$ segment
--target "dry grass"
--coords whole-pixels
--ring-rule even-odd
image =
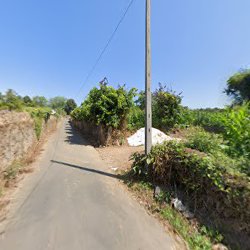
[[[46,142],[51,134],[56,131],[57,125],[58,124],[54,124],[50,129],[47,129],[43,132],[41,137],[39,141],[32,146],[31,149],[30,153],[25,156],[17,161],[14,162],[0,174],[0,221],[4,219],[5,217],[5,212],[6,214],[5,207],[10,203],[9,198],[10,194],[17,186],[19,182],[24,176],[26,174],[32,173],[34,170],[32,165],[37,159],[40,155],[43,150],[44,150],[43,147]]]

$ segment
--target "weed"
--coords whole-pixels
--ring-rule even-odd
[[[34,127],[37,139],[39,140],[41,135],[42,129],[42,125],[43,121],[42,118],[38,117],[34,117],[33,120],[34,118],[34,123],[35,127]]]
[[[171,197],[171,192],[161,192],[159,196],[155,199],[152,198],[153,186],[150,182],[144,181],[140,181],[138,182],[130,183],[130,187],[137,192],[138,196],[142,198],[147,200],[146,204],[151,204],[147,208],[152,212],[156,212],[160,215],[160,219],[167,220],[171,226],[172,225],[173,229],[186,241],[190,249],[205,250],[211,249],[214,240],[211,234],[206,234],[207,231],[203,230],[204,231],[200,232],[197,227],[195,227],[186,219],[178,212],[172,208],[169,204]]]
[[[8,181],[15,179],[17,176],[21,167],[22,167],[22,164],[19,162],[15,162],[7,168],[4,172],[4,179]]]
[[[209,211],[215,217],[211,218],[212,227],[217,228],[217,224],[216,220],[220,221],[220,229],[224,236],[227,243],[234,244],[229,237],[229,233],[233,235],[246,233],[234,225],[240,224],[243,225],[246,231],[250,230],[248,222],[249,218],[249,211],[245,209],[248,206],[250,197],[250,190],[249,179],[247,175],[238,170],[239,163],[225,154],[222,149],[218,152],[214,153],[213,148],[206,142],[204,151],[209,151],[212,153],[206,154],[186,148],[184,143],[168,142],[153,147],[148,156],[137,154],[133,155],[134,161],[132,167],[134,173],[137,177],[168,188],[171,190],[186,190],[184,195],[195,207],[196,211],[199,211],[201,216],[206,216]],[[157,201],[161,203],[166,200],[172,199],[170,194],[159,193]],[[205,233],[219,240],[221,236],[213,232],[209,231]],[[235,222],[230,224],[226,232],[224,229],[227,224],[228,227],[227,221],[220,218],[224,217]],[[198,245],[200,236],[194,239]],[[148,167],[145,169],[146,163]],[[178,227],[178,222],[175,226]]]
[[[152,184],[151,184],[148,182],[142,181],[138,183],[139,188],[142,189],[147,190],[151,190],[152,188]]]
[[[212,244],[211,240],[207,236],[200,233],[196,228],[192,227],[188,221],[184,218],[176,211],[169,205],[166,205],[161,211],[161,216],[165,219],[169,220],[168,221],[174,228],[186,241],[191,249],[198,249],[209,250],[212,248]]]
[[[202,152],[209,153],[211,153],[222,150],[226,147],[223,145],[223,141],[222,137],[216,134],[207,132],[203,129],[198,127],[192,127],[188,129],[187,136],[187,140],[185,143],[186,146],[190,148],[198,150]]]

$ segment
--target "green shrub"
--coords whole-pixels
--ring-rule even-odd
[[[189,129],[188,130],[187,136],[187,140],[185,143],[186,147],[187,147],[198,150],[205,153],[210,153],[217,152],[225,149],[225,145],[223,145],[223,140],[221,136],[216,134],[207,132],[203,129],[198,127],[193,127]]]
[[[3,104],[5,103],[0,103],[0,110],[9,110],[9,109],[8,105]]]
[[[162,130],[166,131],[172,128],[179,122],[181,110],[181,101],[182,99],[180,95],[170,90],[166,89],[166,86],[162,86],[161,83],[159,87],[152,95],[152,120],[153,126]]]
[[[202,232],[200,232],[193,227],[190,226],[189,222],[182,217],[179,213],[169,206],[166,206],[161,212],[162,217],[168,220],[168,221],[175,229],[187,242],[190,248],[190,249],[194,249],[211,250],[212,246],[212,242],[208,239],[210,238],[215,239],[209,235],[210,237],[206,234]]]
[[[25,111],[28,112],[33,119],[34,121],[34,129],[38,140],[39,140],[41,135],[42,129],[43,120],[45,123],[49,120],[51,112],[51,108],[46,107],[40,108],[27,107],[26,106]]]
[[[145,112],[138,107],[139,106],[134,106],[129,113],[128,118],[128,128],[131,132],[132,131],[136,130],[145,126],[144,122],[145,120]]]
[[[21,97],[17,95],[17,94],[14,90],[10,89],[6,91],[6,94],[1,96],[0,106],[0,110],[2,110],[6,109],[11,111],[15,110],[16,111],[22,111],[23,107],[23,101]]]
[[[167,142],[163,144],[154,146],[148,156],[137,154],[134,155],[134,161],[132,167],[133,172],[137,177],[142,176],[154,184],[167,187],[175,192],[182,191],[183,199],[187,201],[190,209],[196,211],[199,216],[205,217],[209,214],[210,225],[221,232],[227,241],[231,244],[238,247],[242,244],[245,242],[232,242],[230,238],[232,234],[239,234],[245,237],[250,231],[250,227],[248,222],[250,218],[250,213],[248,208],[250,203],[250,186],[249,179],[246,174],[240,172],[236,167],[237,161],[228,157],[222,153],[216,155],[210,154],[208,155],[199,153],[199,152],[187,149],[183,143]],[[227,224],[230,220],[230,226]]]
[[[56,116],[61,117],[68,115],[67,114],[65,110],[61,108],[59,108],[55,110],[56,112]]]
[[[237,166],[236,167],[240,172],[244,173],[250,177],[250,159],[245,157],[239,157],[234,160],[237,162]]]
[[[227,110],[219,109],[201,109],[191,110],[186,107],[182,107],[181,112],[180,118],[178,124],[179,127],[196,126],[202,127],[203,128],[207,131],[211,132],[222,133],[224,130],[224,118],[227,112]]]
[[[66,102],[64,109],[64,110],[68,116],[69,114],[70,116],[71,111],[73,111],[77,106],[77,105],[74,99],[68,99]]]
[[[34,122],[35,126],[34,124],[35,127],[34,127],[37,139],[39,140],[41,135],[42,130],[42,126],[43,120],[41,117],[34,117],[33,120],[34,118]]]
[[[80,108],[76,108],[71,114],[72,118],[78,120],[83,120],[95,123],[97,125],[101,124],[115,128],[123,129],[126,128],[128,115],[131,109],[134,105],[133,99],[136,94],[136,89],[132,89],[127,91],[124,86],[120,86],[116,89],[112,87],[105,84],[100,84],[99,88],[94,87],[90,92],[86,100],[82,104]]]
[[[142,155],[137,153],[133,155],[134,162],[133,163],[132,168],[135,174],[138,175],[142,174],[150,179],[169,185],[184,185],[186,191],[194,191],[198,193],[207,192],[208,190],[208,186],[212,187],[213,191],[217,189],[219,191],[223,193],[231,199],[236,196],[244,196],[247,192],[249,197],[250,186],[247,176],[236,169],[232,164],[238,164],[232,159],[223,157],[223,155],[202,155],[198,152],[190,151],[186,148],[184,144],[171,141],[158,145],[154,146],[148,156]]]
[[[70,115],[73,120],[79,121],[84,120],[84,118],[83,111],[81,107],[78,107],[76,108],[72,111],[71,111]]]
[[[182,108],[180,104],[182,99],[181,95],[171,90],[167,89],[166,85],[159,83],[159,87],[152,93],[152,123],[153,127],[166,131],[176,126],[179,122],[181,118],[181,110]],[[135,102],[136,106],[144,112],[145,108],[145,92],[141,91],[138,96],[137,100]],[[141,128],[144,127],[145,116],[140,115],[140,121],[136,124],[142,124]]]
[[[246,158],[250,159],[250,103],[246,103],[241,106],[238,106],[228,110],[227,115],[223,120],[224,124],[225,130],[223,134],[224,138],[227,142],[228,146],[228,153],[233,156],[239,157],[240,156],[246,157]]]
[[[21,163],[16,161],[17,162],[14,162],[5,170],[3,174],[4,174],[4,179],[8,181],[12,180],[16,178],[18,174],[20,169],[21,169],[22,165]]]
[[[180,114],[178,122],[175,126],[176,127],[182,128],[186,128],[194,124],[195,117],[195,113],[192,109],[191,111],[188,107],[185,107],[181,106],[180,110]]]

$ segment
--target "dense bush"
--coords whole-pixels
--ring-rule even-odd
[[[137,106],[133,106],[135,107],[132,107],[128,115],[128,129],[131,131],[137,130],[145,126],[144,122],[145,120],[145,111],[141,109]]]
[[[183,119],[189,127],[193,125],[203,127],[206,131],[215,132],[219,133],[221,136],[217,135],[213,133],[207,133],[204,131],[196,131],[191,129],[188,137],[189,141],[189,147],[193,148],[195,144],[196,149],[206,152],[203,147],[212,147],[217,145],[217,149],[213,151],[220,151],[220,147],[223,146],[224,152],[225,153],[232,157],[237,158],[241,157],[247,159],[243,162],[247,162],[250,158],[250,103],[246,103],[240,106],[236,106],[222,110],[212,111],[214,110],[195,110],[197,111],[187,109],[183,111],[184,114]],[[245,164],[242,169],[248,169]],[[224,140],[222,144],[221,137],[223,137]],[[250,170],[246,171],[249,172]]]
[[[38,139],[39,139],[42,131],[42,125],[44,120],[45,122],[45,123],[49,120],[51,113],[51,108],[46,107],[42,108],[36,108],[28,107],[24,109],[26,110],[25,111],[29,113],[33,119],[34,121],[34,127],[37,138]]]
[[[228,110],[227,116],[223,119],[223,121],[225,129],[223,135],[229,147],[228,148],[228,153],[233,156],[240,157],[238,156],[243,156],[249,159],[250,159],[250,103],[246,103],[241,106],[234,107],[233,109]]]
[[[153,122],[153,126],[162,130],[166,131],[174,127],[178,122],[180,118],[181,105],[181,100],[182,100],[180,95],[176,93],[166,89],[166,87],[162,87],[160,84],[160,86],[153,94],[152,116]]]
[[[76,120],[83,120],[92,122],[96,124],[96,125],[101,124],[115,128],[123,129],[126,128],[127,123],[127,119],[130,111],[134,104],[133,98],[135,97],[136,91],[134,88],[128,91],[126,90],[124,86],[120,86],[116,89],[112,87],[105,84],[100,84],[99,88],[94,87],[89,93],[87,98],[82,104],[80,108],[76,108],[71,114],[72,118]]]
[[[224,124],[223,120],[226,115],[227,111],[228,110],[222,109],[200,109],[192,110],[182,106],[180,118],[178,124],[175,125],[178,127],[184,127],[193,126],[198,126],[202,127],[206,130],[212,132],[218,133],[222,133],[224,130]]]
[[[72,118],[72,119],[78,121],[84,120],[83,109],[80,107],[76,107],[73,111],[72,110],[70,114]]]
[[[153,147],[151,153],[147,156],[136,153],[133,157],[134,161],[132,166],[133,172],[137,175],[142,176],[156,185],[161,185],[168,188],[177,194],[182,193],[182,198],[187,202],[190,209],[197,212],[200,216],[207,216],[209,213],[209,223],[220,230],[226,235],[226,239],[230,241],[230,234],[239,235],[239,234],[246,235],[250,232],[250,228],[248,222],[250,218],[249,206],[250,202],[250,189],[249,178],[232,166],[238,162],[222,155],[204,154],[194,150],[187,149],[183,143],[168,142]],[[239,246],[243,243],[239,241],[235,244]],[[228,227],[227,221],[230,221],[230,227]]]
[[[175,182],[179,182],[181,185],[185,185],[190,190],[198,191],[202,189],[205,182],[198,179],[202,178],[209,179],[209,185],[214,185],[219,190],[229,195],[241,195],[242,189],[236,190],[232,186],[238,182],[239,187],[245,187],[249,188],[249,183],[246,175],[238,171],[237,175],[231,176],[232,173],[236,173],[235,169],[230,170],[231,166],[229,166],[225,160],[221,160],[217,157],[215,157],[211,154],[201,154],[196,151],[188,150],[184,143],[174,142],[171,141],[160,144],[153,147],[151,153],[147,156],[136,154],[134,156],[134,160],[133,167],[136,173],[144,173],[150,176],[148,178],[153,178],[168,185]],[[144,168],[148,165],[148,169]],[[172,169],[172,173],[168,172]]]
[[[218,135],[218,134],[206,132],[204,129],[197,127],[192,127],[187,130],[187,133],[185,145],[189,148],[195,149],[205,153],[212,153],[224,150],[226,146],[223,143],[223,141],[222,136]]]
[[[74,99],[68,99],[66,102],[65,106],[64,107],[64,111],[68,114],[66,115],[70,115],[70,114],[77,106],[76,101],[75,103]]]
[[[6,91],[5,95],[1,95],[0,104],[0,110],[4,110],[6,109],[11,111],[13,110],[22,111],[22,107],[23,101],[21,97],[17,95],[18,94],[14,91],[10,89]]]
[[[232,149],[227,141],[223,140],[223,136],[218,134],[206,132],[204,129],[197,127],[192,127],[186,130],[186,137],[184,141],[184,145],[189,148],[194,149],[207,154],[212,157],[214,161],[218,162],[218,164],[223,164],[230,172],[234,171],[243,173],[250,176],[250,160],[247,154],[243,154],[236,157],[231,153]],[[239,150],[235,151],[239,154]]]
[[[177,94],[173,91],[166,88],[166,86],[159,83],[159,87],[152,93],[152,123],[153,127],[160,129],[164,131],[167,131],[172,128],[178,123],[181,118],[181,102],[182,98],[180,94]],[[143,111],[145,110],[145,92],[140,92],[136,101],[135,102],[137,106]],[[145,117],[141,115],[141,121],[136,124],[144,124]]]

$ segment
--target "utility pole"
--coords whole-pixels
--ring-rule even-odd
[[[152,98],[151,89],[151,37],[150,39],[151,31],[151,0],[146,0],[146,37],[145,41],[146,45],[145,57],[146,55],[145,70],[146,70],[145,75],[145,94],[146,100],[145,111],[145,153],[146,155],[150,153],[152,145],[152,105],[151,96]]]

